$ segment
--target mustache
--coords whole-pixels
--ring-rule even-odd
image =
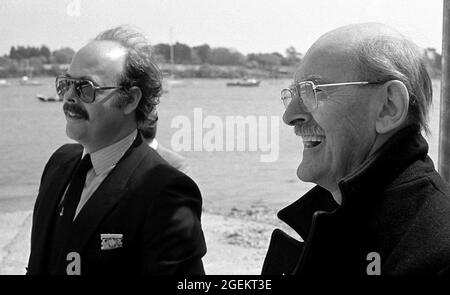
[[[306,135],[320,135],[325,136],[325,132],[324,131],[319,125],[315,124],[303,124],[299,125],[295,125],[294,127],[294,131],[297,136]]]
[[[89,115],[86,110],[79,105],[78,104],[74,104],[64,103],[63,107],[63,111],[66,113],[67,112],[71,112],[83,118],[88,119],[89,119]]]

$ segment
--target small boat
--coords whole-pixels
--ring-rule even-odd
[[[244,79],[236,81],[228,82],[226,84],[227,86],[231,86],[248,87],[254,87],[259,86],[260,82],[259,80],[253,79],[244,78]]]
[[[37,94],[36,97],[38,99],[41,101],[46,102],[55,102],[62,101],[62,99],[57,96],[49,96],[41,94]]]
[[[10,86],[10,84],[7,80],[3,79],[1,79],[0,82],[0,86],[3,87]]]
[[[20,82],[19,80],[20,85],[29,86],[36,86],[41,85],[41,82],[40,82],[36,80],[32,80],[27,77],[29,76],[23,76],[20,80]]]

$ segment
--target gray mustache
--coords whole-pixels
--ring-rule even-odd
[[[66,112],[70,111],[71,112],[76,114],[86,119],[89,119],[89,116],[86,110],[81,107],[80,105],[76,104],[72,104],[64,103],[63,107],[63,111]]]
[[[312,124],[308,125],[295,125],[294,127],[294,131],[297,136],[306,135],[321,135],[325,136],[325,132],[324,131],[320,126],[316,125],[310,125]]]

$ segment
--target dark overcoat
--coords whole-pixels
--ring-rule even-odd
[[[296,231],[305,241],[301,242],[277,228],[273,233],[262,271],[263,274],[330,275],[362,275],[378,273],[382,275],[425,275],[448,274],[450,270],[450,191],[449,186],[436,171],[431,160],[427,155],[428,151],[427,142],[415,128],[409,127],[398,132],[355,171],[340,181],[339,186],[342,193],[342,204],[338,207],[329,192],[319,186],[315,187],[294,203],[278,212],[278,217]]]

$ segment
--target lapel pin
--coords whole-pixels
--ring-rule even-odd
[[[123,246],[122,243],[123,234],[100,234],[101,240],[101,250],[110,250],[118,248],[120,248]]]

